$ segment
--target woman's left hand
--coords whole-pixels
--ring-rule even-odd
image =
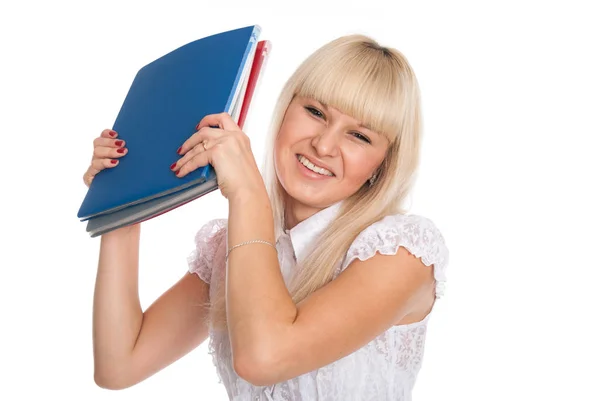
[[[265,186],[252,152],[249,138],[239,127],[227,113],[208,115],[202,119],[196,128],[197,132],[187,139],[178,151],[183,157],[170,167],[178,177],[183,177],[200,167],[211,164],[216,171],[218,184],[223,196],[229,199],[237,194],[250,191],[252,193],[260,189],[264,190]],[[216,126],[220,128],[211,128]]]

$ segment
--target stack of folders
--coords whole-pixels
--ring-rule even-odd
[[[180,157],[175,151],[195,132],[196,125],[206,115],[227,112],[243,128],[252,97],[271,46],[270,41],[259,41],[260,26],[254,25],[209,36],[184,45],[146,65],[138,71],[115,121],[113,128],[126,143],[129,151],[126,157],[120,159],[117,167],[103,170],[94,178],[80,207],[77,218],[88,223],[86,231],[93,237],[156,217],[213,191],[218,188],[215,170],[210,164],[199,168],[182,178],[176,177],[168,167]]]

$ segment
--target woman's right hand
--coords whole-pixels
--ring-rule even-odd
[[[117,139],[118,133],[109,129],[105,129],[100,136],[95,139],[93,143],[94,148],[91,162],[89,167],[83,176],[83,179],[86,186],[89,187],[94,178],[98,173],[106,168],[112,168],[118,165],[118,161],[117,159],[122,157],[128,153],[124,140]]]

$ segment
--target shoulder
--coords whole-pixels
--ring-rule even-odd
[[[200,227],[196,233],[194,240],[195,246],[187,258],[189,268],[189,272],[198,274],[201,279],[210,284],[211,280],[212,272],[215,263],[222,258],[220,250],[225,243],[227,227],[227,219],[212,219]]]
[[[424,216],[414,215],[395,214],[386,216],[360,232],[351,245],[349,251],[362,258],[373,256],[363,253],[375,249],[384,254],[395,254],[398,247],[403,246],[413,253],[418,253],[418,257],[422,258],[425,265],[444,262],[448,252],[445,240],[441,232],[432,220]]]
[[[215,239],[224,235],[227,231],[227,227],[228,219],[224,218],[211,219],[199,228],[195,235],[195,239],[196,243],[207,241],[210,239]]]
[[[433,266],[435,277],[438,283],[438,296],[443,294],[443,286],[446,280],[445,272],[449,257],[449,252],[445,239],[437,225],[430,219],[424,216],[412,214],[395,214],[386,216],[363,230],[353,241],[342,264],[341,269],[345,269],[354,259],[366,260],[378,253],[385,255],[392,255],[397,253],[399,247],[403,247],[416,257],[421,259],[424,265]]]
[[[228,220],[223,218],[219,218],[210,220],[202,225],[197,231],[194,237],[195,248],[191,255],[189,255],[188,260],[191,264],[193,260],[197,260],[199,256],[214,255],[218,248],[223,244],[226,237]]]

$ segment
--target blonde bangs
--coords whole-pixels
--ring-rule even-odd
[[[401,85],[401,78],[398,74],[398,69],[392,55],[384,51],[366,46],[359,46],[354,53],[339,47],[331,48],[329,54],[316,53],[299,71],[297,95],[312,98],[355,118],[368,128],[385,136],[391,142],[395,141],[401,131],[403,118],[406,114],[405,103],[406,96]],[[340,54],[330,54],[335,52]]]

